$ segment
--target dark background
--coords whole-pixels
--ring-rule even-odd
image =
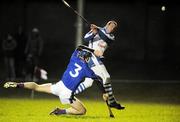
[[[119,23],[119,27],[116,33],[116,40],[114,43],[105,54],[105,64],[108,70],[111,75],[112,79],[131,80],[154,80],[167,81],[171,82],[172,80],[179,81],[180,65],[180,60],[179,56],[180,50],[180,10],[179,3],[168,0],[123,0],[119,1],[111,0],[107,1],[101,0],[85,0],[84,17],[91,22],[103,27],[107,21],[113,19]],[[22,25],[25,29],[26,33],[29,33],[33,27],[38,27],[45,42],[43,54],[41,58],[41,66],[48,71],[48,75],[50,79],[59,79],[64,70],[75,47],[76,19],[76,15],[69,9],[64,6],[61,1],[53,0],[40,0],[42,1],[34,0],[26,1],[20,0],[8,1],[2,0],[0,3],[0,42],[1,44],[4,37],[8,32],[15,33],[19,25]],[[0,79],[2,80],[5,78],[3,56],[2,50],[0,50]],[[77,9],[77,0],[67,0],[73,8]],[[161,8],[162,4],[166,6],[166,11],[162,12]],[[87,25],[84,25],[84,35],[88,30]]]

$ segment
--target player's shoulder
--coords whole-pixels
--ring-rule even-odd
[[[102,28],[100,29],[106,36],[107,37],[112,40],[116,39],[115,38],[114,34],[112,33],[108,33],[105,28]]]

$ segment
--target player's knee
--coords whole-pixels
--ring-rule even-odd
[[[88,88],[92,86],[93,82],[94,81],[86,83],[85,84],[86,88]]]
[[[80,115],[85,115],[87,110],[85,109],[87,108],[82,108],[80,111]]]
[[[39,85],[37,83],[33,82],[34,90],[37,91],[39,90]]]

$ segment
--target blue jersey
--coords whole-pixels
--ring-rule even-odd
[[[96,76],[92,70],[88,67],[87,62],[86,62],[83,60],[79,58],[79,55],[80,51],[76,50],[75,50],[71,57],[71,58],[66,70],[63,75],[61,81],[62,79],[62,81],[67,88],[73,91],[75,91],[78,86],[85,77],[94,78],[96,78]]]

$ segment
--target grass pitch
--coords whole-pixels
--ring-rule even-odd
[[[9,98],[0,98],[0,122],[180,122],[180,105],[176,104],[154,103],[149,103],[127,102],[123,102],[122,104],[126,106],[126,109],[124,110],[119,111],[113,108],[113,112],[115,116],[115,118],[109,118],[108,110],[106,105],[104,101],[99,100],[95,101],[93,100],[89,100],[81,99],[85,105],[87,109],[87,114],[83,116],[67,115],[59,116],[49,115],[49,112],[53,109],[58,106],[61,107],[69,107],[61,105],[58,99],[33,99],[13,98],[7,99]]]

